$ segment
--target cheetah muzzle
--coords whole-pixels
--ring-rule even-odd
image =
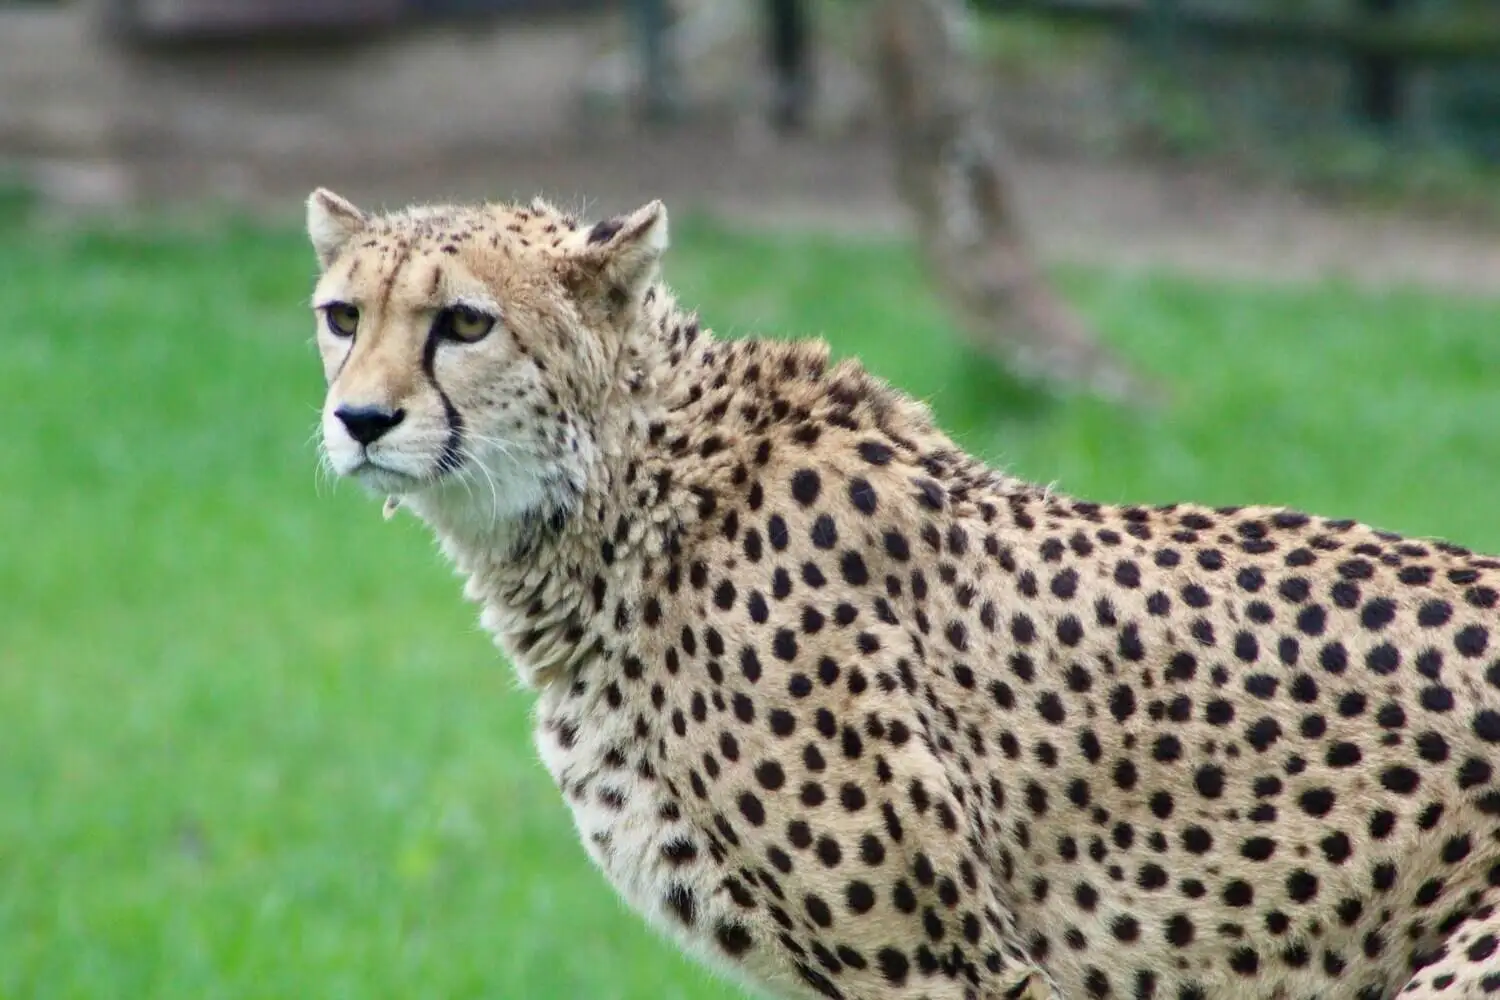
[[[1500,650],[1491,647],[1500,563],[1463,550],[1283,509],[1109,506],[1067,498],[991,470],[948,440],[921,405],[814,342],[716,341],[657,278],[668,222],[660,202],[592,226],[547,204],[416,208],[376,217],[323,190],[310,198],[308,228],[322,269],[314,300],[328,392],[321,426],[326,462],[424,519],[461,571],[484,624],[537,699],[537,743],[592,858],[631,905],[686,949],[776,997],[842,1000],[1152,998],[1171,1000],[1344,1000],[1479,996],[1500,990],[1500,782]]]

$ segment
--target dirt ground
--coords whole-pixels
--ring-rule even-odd
[[[316,52],[274,57],[203,57],[159,65],[132,58],[81,58],[90,38],[60,23],[35,19],[0,29],[0,157],[24,164],[49,198],[63,205],[93,208],[136,202],[172,204],[225,200],[291,218],[310,186],[329,185],[371,203],[547,196],[605,213],[661,196],[677,211],[702,211],[748,226],[834,231],[858,237],[899,235],[906,225],[880,137],[863,129],[831,128],[805,139],[779,140],[729,114],[651,132],[579,114],[579,84],[600,49],[599,25],[575,20],[504,27],[460,39],[438,31],[332,61]],[[1408,209],[1374,214],[1322,203],[1291,190],[1247,182],[1212,169],[1125,162],[1082,152],[1016,148],[1014,152],[1017,205],[1042,255],[1050,261],[1167,269],[1199,275],[1294,281],[1333,276],[1371,285],[1411,284],[1485,294],[1500,294],[1500,232]]]
[[[1500,234],[1485,226],[1428,216],[1415,209],[1370,212],[1330,204],[1282,187],[1253,186],[1210,169],[1172,168],[1016,151],[1014,177],[1019,210],[1039,252],[1049,262],[1170,270],[1197,276],[1292,282],[1337,278],[1368,286],[1419,286],[1488,295],[1500,294]],[[883,144],[871,138],[778,140],[698,127],[663,133],[615,136],[589,142],[568,134],[535,146],[489,151],[457,162],[284,163],[247,181],[238,199],[278,215],[295,215],[309,186],[327,184],[363,202],[393,206],[413,201],[526,198],[538,193],[600,214],[623,210],[660,196],[675,210],[700,212],[746,227],[834,232],[856,238],[898,238],[907,228],[906,212],[896,197]],[[164,165],[151,171],[156,183],[183,190],[169,179],[181,172]]]
[[[1500,233],[1406,210],[1377,213],[1338,207],[1283,188],[1253,187],[1217,172],[1020,152],[1015,155],[1016,203],[1041,255],[1049,261],[1176,271],[1193,275],[1293,282],[1335,277],[1370,286],[1412,285],[1500,295]],[[478,168],[454,165],[318,174],[319,182],[338,183],[357,196],[388,204],[444,198],[526,197],[539,191],[567,203],[585,195],[597,212],[623,209],[657,196],[680,209],[698,210],[749,227],[830,231],[854,237],[899,237],[907,226],[906,213],[895,196],[884,146],[870,139],[788,141],[689,132],[676,135],[622,137],[583,148],[562,146],[508,153]],[[310,175],[285,178],[284,197],[296,197]]]

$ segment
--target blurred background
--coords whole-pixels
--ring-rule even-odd
[[[666,277],[721,335],[819,336],[930,403],[961,444],[1020,475],[1101,501],[1287,504],[1500,551],[1500,12],[1482,0],[295,0],[0,0],[0,683],[0,998],[478,997],[703,1000],[737,995],[654,939],[589,867],[527,737],[527,704],[420,526],[316,475],[315,428],[322,390],[307,306],[315,265],[299,229],[303,197],[324,184],[372,208],[446,199],[547,197],[599,217],[661,196],[674,214]]]

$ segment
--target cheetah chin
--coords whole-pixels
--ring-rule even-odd
[[[660,202],[592,225],[549,205],[427,206],[376,216],[324,190],[308,202],[308,229],[322,270],[313,299],[328,390],[320,425],[325,459],[425,520],[466,579],[466,595],[536,701],[536,743],[593,861],[629,904],[684,949],[760,991],[796,1000],[1152,1000],[1425,1000],[1500,994],[1500,779],[1500,653],[1493,644],[1500,562],[1448,545],[1274,507],[1104,506],[1043,489],[984,466],[945,437],[923,406],[814,342],[717,341],[657,277],[669,220]]]

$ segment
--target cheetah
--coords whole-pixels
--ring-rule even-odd
[[[1073,498],[988,468],[945,437],[924,406],[814,342],[714,338],[659,278],[669,219],[660,201],[594,224],[546,203],[428,206],[372,215],[321,188],[308,201],[308,230],[320,267],[313,303],[328,390],[321,418],[322,457],[335,471],[425,521],[465,581],[465,594],[535,702],[535,742],[593,861],[628,904],[680,947],[749,987],[788,1000],[1373,1000],[1479,996],[1500,991],[1500,644],[1493,644],[1500,563],[1457,547],[1276,507],[1112,506]]]

